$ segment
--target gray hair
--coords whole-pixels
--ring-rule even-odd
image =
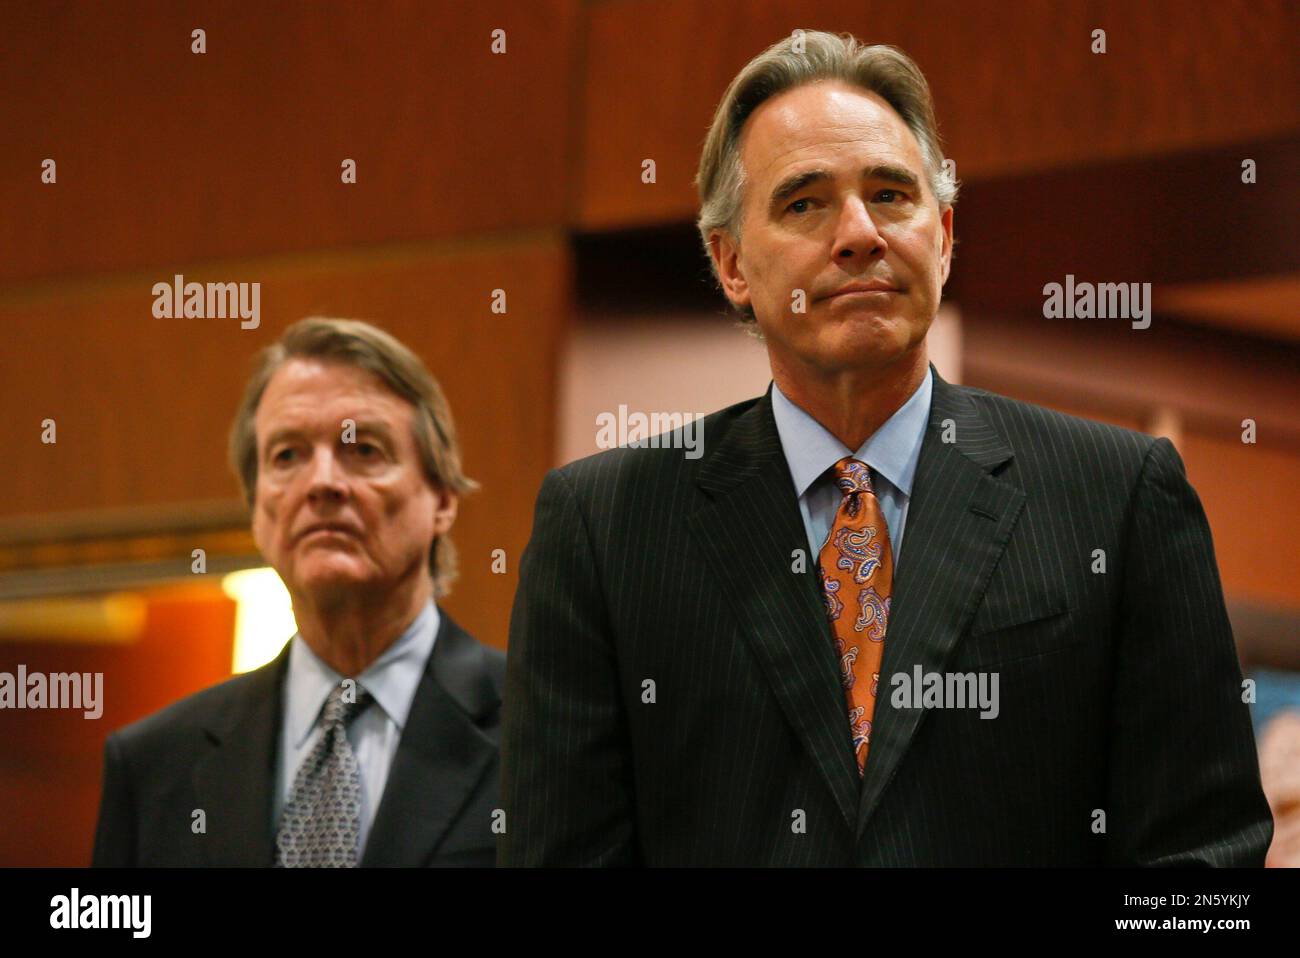
[[[416,354],[390,334],[370,324],[354,320],[311,317],[296,322],[285,331],[280,340],[263,349],[254,359],[254,369],[231,427],[228,450],[231,466],[239,479],[248,506],[254,507],[258,473],[258,454],[255,427],[255,414],[271,377],[290,359],[307,358],[339,363],[369,371],[414,407],[412,431],[426,477],[434,488],[463,496],[479,486],[462,471],[460,453],[450,408],[436,380]],[[427,560],[436,598],[446,595],[457,571],[455,549],[448,534],[433,540]]]
[[[916,63],[901,50],[888,44],[865,45],[849,34],[838,35],[821,31],[796,31],[750,60],[732,80],[716,110],[702,152],[696,179],[700,199],[699,232],[715,278],[718,271],[710,253],[710,237],[718,229],[739,240],[745,172],[740,158],[739,137],[749,117],[764,101],[789,90],[821,80],[837,80],[877,93],[893,107],[918,141],[930,187],[942,211],[956,202],[959,184],[943,167],[943,155],[929,85]],[[746,309],[747,320],[753,321],[752,309]]]

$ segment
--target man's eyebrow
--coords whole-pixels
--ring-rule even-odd
[[[919,181],[915,174],[908,169],[888,164],[880,164],[872,167],[865,171],[866,178],[881,180],[894,183],[915,189],[919,187]]]
[[[391,443],[393,434],[387,423],[382,421],[372,420],[359,420],[356,425],[356,430],[358,434],[363,433],[373,434],[378,436],[387,442]]]
[[[393,434],[387,423],[376,420],[360,420],[356,422],[356,434],[375,434],[391,444]],[[300,438],[306,434],[300,429],[295,427],[282,427],[272,432],[266,442],[266,449],[270,450],[278,443],[287,439]],[[340,423],[340,435],[342,431],[342,423]]]
[[[283,427],[273,431],[267,438],[265,447],[268,451],[278,443],[287,439],[300,437],[304,434],[298,428]]]
[[[771,196],[771,206],[779,205],[790,196],[812,184],[833,178],[832,173],[823,169],[814,169],[792,175],[781,182],[774,190]],[[918,178],[910,170],[889,164],[878,164],[863,171],[864,178],[882,180],[915,189],[919,186]]]
[[[831,173],[823,169],[814,169],[792,175],[781,182],[772,192],[770,202],[771,206],[777,206],[790,196],[813,183],[831,179]]]

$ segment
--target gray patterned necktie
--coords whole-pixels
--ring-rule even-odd
[[[288,801],[282,814],[277,839],[277,867],[353,867],[357,866],[361,803],[359,766],[346,735],[347,726],[374,700],[370,693],[352,683],[341,683],[330,692],[323,711],[324,733],[297,771]],[[344,693],[349,686],[356,691],[354,702],[344,701]]]

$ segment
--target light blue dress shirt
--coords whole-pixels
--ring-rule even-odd
[[[356,678],[357,684],[372,695],[375,701],[349,725],[347,736],[357,760],[361,782],[361,817],[358,854],[363,852],[412,703],[432,651],[441,617],[436,606],[431,599],[403,634]],[[274,796],[273,829],[278,831],[279,818],[288,801],[297,770],[324,733],[320,720],[327,697],[343,678],[312,651],[298,633],[292,638],[284,691],[284,714],[277,757],[277,785]]]
[[[772,403],[778,434],[793,480],[814,563],[827,537],[843,498],[827,469],[849,454],[870,466],[873,487],[884,514],[896,570],[900,559],[904,529],[916,467],[930,414],[933,374],[928,367],[923,381],[905,403],[856,451],[851,451],[815,419],[789,399],[773,384]]]

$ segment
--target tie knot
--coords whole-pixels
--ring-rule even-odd
[[[844,496],[862,492],[874,493],[871,480],[869,467],[863,462],[852,457],[845,457],[836,463],[834,467],[836,485]]]
[[[340,724],[345,729],[374,700],[372,695],[353,680],[344,680],[332,690],[325,704],[323,720],[326,729]]]

